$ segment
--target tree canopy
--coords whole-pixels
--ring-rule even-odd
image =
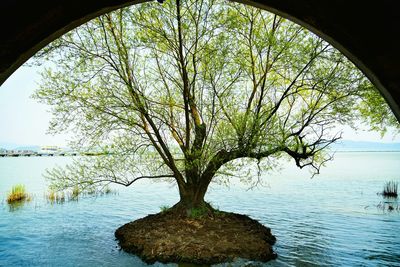
[[[325,149],[340,138],[340,134],[333,131],[338,124],[350,124],[356,119],[364,118],[378,124],[380,119],[371,117],[371,111],[366,100],[381,97],[362,73],[337,50],[302,27],[274,14],[252,7],[226,1],[208,0],[168,0],[161,4],[151,2],[124,8],[97,18],[66,34],[45,48],[38,57],[52,61],[54,66],[43,73],[43,80],[34,97],[52,107],[53,118],[49,130],[54,133],[72,131],[75,135],[74,149],[102,149],[108,156],[81,158],[65,168],[53,169],[48,175],[56,188],[63,189],[78,185],[84,188],[112,182],[128,186],[140,179],[171,179],[177,183],[182,203],[187,206],[195,206],[203,203],[208,186],[213,180],[227,178],[225,168],[241,169],[238,159],[245,163],[253,162],[265,169],[271,168],[273,159],[285,156],[291,158],[299,168],[308,167],[317,174],[322,164],[331,158]]]

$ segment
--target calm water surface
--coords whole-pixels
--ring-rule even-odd
[[[245,186],[235,183],[229,188],[213,185],[206,198],[221,209],[249,215],[271,228],[278,241],[274,247],[279,256],[276,260],[259,266],[400,266],[400,212],[396,211],[390,212],[377,208],[378,203],[385,204],[383,198],[375,193],[382,190],[385,181],[394,180],[400,181],[400,153],[379,152],[371,153],[336,153],[335,160],[322,170],[322,174],[311,179],[308,171],[301,171],[289,164],[284,163],[284,168],[280,172],[264,175],[267,186],[247,191]],[[61,204],[48,204],[44,197],[47,186],[42,174],[46,168],[67,163],[71,159],[60,157],[0,158],[0,266],[148,266],[138,258],[120,251],[114,237],[114,230],[123,224],[151,213],[157,213],[162,205],[172,205],[179,199],[176,188],[166,183],[157,183],[141,182],[129,188],[118,187],[118,193],[95,198],[87,198]],[[5,201],[6,195],[13,185],[18,183],[25,183],[27,190],[35,196],[32,201],[12,210]],[[248,262],[238,260],[232,266],[243,266]],[[166,266],[161,263],[153,266]],[[231,266],[226,264],[218,266]]]

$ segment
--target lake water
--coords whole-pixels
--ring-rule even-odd
[[[245,186],[234,183],[230,188],[213,184],[205,198],[223,210],[246,214],[270,227],[277,240],[274,248],[278,255],[278,259],[259,266],[400,266],[400,211],[390,211],[377,208],[378,204],[385,205],[383,197],[376,193],[382,191],[385,181],[393,180],[400,181],[400,153],[392,152],[358,153],[336,153],[335,159],[322,170],[322,174],[311,179],[308,172],[295,168],[293,163],[284,163],[284,168],[279,172],[264,175],[267,186],[247,191]],[[32,158],[0,158],[0,266],[148,266],[137,257],[120,251],[114,236],[114,230],[123,224],[151,213],[159,212],[162,205],[173,205],[178,199],[176,188],[166,183],[141,182],[128,188],[117,187],[118,193],[97,197],[85,198],[60,204],[50,204],[45,200],[46,184],[41,175],[46,168],[67,163],[71,159],[62,157],[34,157]],[[11,209],[6,201],[6,195],[13,185],[19,183],[25,184],[27,191],[34,195],[33,200],[18,208]],[[244,266],[248,261],[240,260],[231,265],[223,264],[218,266]],[[399,204],[396,200],[392,205],[396,208]],[[166,266],[157,263],[153,266]]]

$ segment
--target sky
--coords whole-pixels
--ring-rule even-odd
[[[54,136],[46,134],[51,116],[49,111],[51,107],[39,103],[30,97],[38,86],[40,79],[39,71],[44,67],[34,66],[22,66],[0,86],[0,143],[8,143],[22,145],[37,145],[41,146],[48,145],[67,146],[68,142],[72,137],[66,133]],[[395,136],[393,131],[389,131],[382,139],[379,133],[370,131],[355,131],[350,128],[345,126],[337,130],[343,130],[343,139],[347,140],[381,142],[389,143],[396,142],[400,142],[400,135]]]
[[[39,72],[42,68],[37,66],[34,67],[22,66],[7,79],[0,88],[0,143],[9,143],[21,145],[36,145],[43,146],[48,145],[67,146],[67,140],[71,138],[66,134],[54,136],[46,134],[51,116],[49,111],[50,107],[39,103],[31,97],[41,79]]]

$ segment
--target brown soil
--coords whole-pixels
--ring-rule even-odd
[[[124,225],[114,233],[122,249],[128,252],[136,254],[149,264],[157,261],[165,263],[170,262],[181,263],[212,264],[232,261],[237,258],[261,261],[267,261],[278,257],[271,249],[276,240],[268,228],[247,216],[233,213],[219,212],[211,214],[198,218],[192,218],[185,216],[178,216],[172,212],[167,211],[142,218]]]

